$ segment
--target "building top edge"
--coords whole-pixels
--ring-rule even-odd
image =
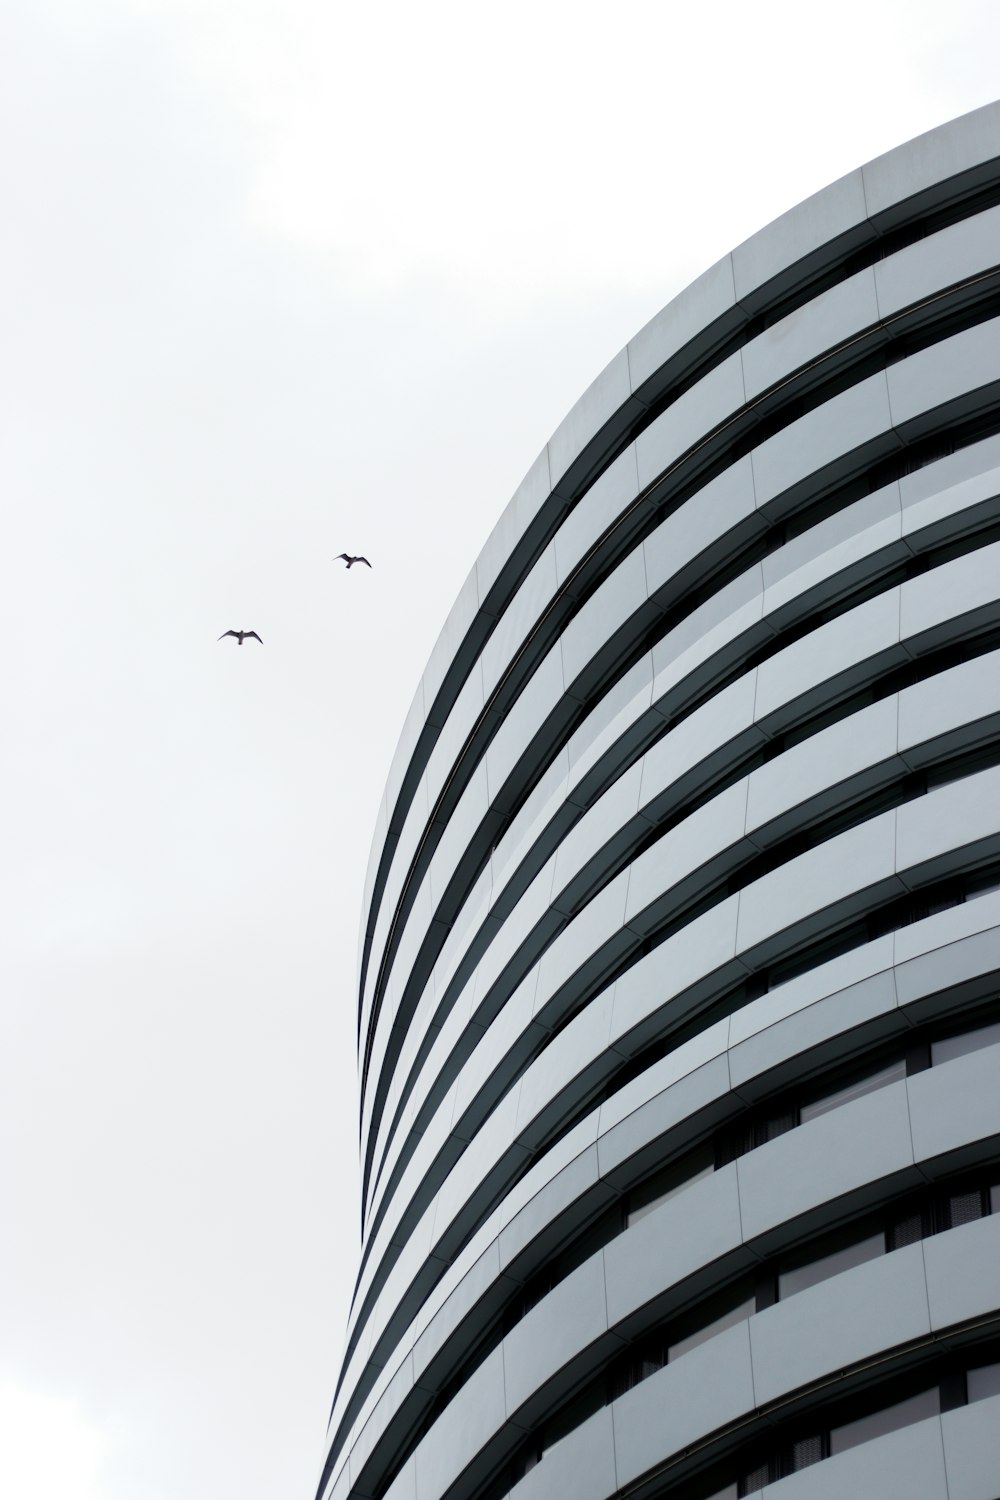
[[[706,334],[730,318],[746,320],[782,291],[813,256],[842,241],[847,251],[893,226],[905,206],[952,179],[962,179],[1000,159],[1000,99],[933,128],[893,148],[816,191],[743,241],[677,294],[639,330],[587,387],[537,456],[491,531],[446,619],[417,687],[393,756],[371,846],[362,902],[359,989],[365,962],[365,931],[371,930],[378,905],[376,888],[419,777],[414,759],[424,740],[423,761],[486,637],[518,583],[506,579],[519,548],[547,511],[562,513],[596,440],[626,427],[629,419],[655,399],[657,375],[697,349]]]

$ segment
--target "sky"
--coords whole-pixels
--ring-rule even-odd
[[[502,9],[434,0],[361,6],[308,0],[9,0],[0,10],[0,493],[4,497],[0,587],[3,686],[0,997],[0,1493],[22,1500],[313,1500],[360,1244],[354,982],[361,893],[372,830],[397,735],[447,610],[504,504],[565,412],[618,349],[686,282],[764,223],[862,161],[994,97],[1000,11],[991,1],[843,0],[836,6],[510,0]],[[216,640],[228,628],[257,629],[264,644]],[[342,550],[367,554],[372,571],[332,562]]]

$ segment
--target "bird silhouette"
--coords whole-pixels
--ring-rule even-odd
[[[228,636],[235,637],[241,647],[245,638],[255,638],[259,643],[263,644],[262,640],[259,636],[256,631],[234,630],[230,629],[218,638],[220,641]]]
[[[370,568],[372,567],[368,559],[360,555],[354,556],[350,555],[345,552],[338,555],[334,560],[344,560],[348,571],[355,563],[363,563]]]

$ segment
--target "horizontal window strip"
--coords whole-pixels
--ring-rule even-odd
[[[897,567],[887,575],[868,577],[824,609],[815,611],[778,631],[759,649],[746,656],[735,657],[728,671],[714,677],[705,689],[685,702],[683,709],[668,719],[661,714],[651,715],[656,721],[655,734],[634,746],[633,755],[642,753],[660,736],[682,723],[706,701],[721,691],[740,675],[765,662],[799,639],[909,576],[917,576],[987,544],[994,538],[995,525],[989,524],[912,559],[901,573]],[[394,1026],[395,1042],[390,1038],[377,1087],[376,1107],[369,1136],[366,1172],[371,1172],[379,1116],[378,1101],[386,1098],[398,1059],[401,1037],[416,1001],[412,983],[400,999],[399,1013]],[[479,878],[492,849],[502,836],[502,829],[488,834],[478,863],[467,871],[465,877],[470,891]],[[423,1057],[420,1053],[410,1069],[396,1104],[389,1139],[394,1133],[413,1084],[414,1071]],[[444,1019],[466,975],[464,966],[438,1009],[438,1021]],[[646,654],[670,624],[658,624],[652,637],[639,643],[636,659]],[[444,942],[445,928],[438,926],[429,940],[436,944],[435,955]],[[574,802],[586,802],[579,787],[574,793]],[[612,780],[626,769],[626,764],[616,765]],[[549,747],[550,757],[559,747],[560,741],[552,741]],[[604,785],[593,788],[592,800],[596,800]],[[419,960],[421,973],[431,959],[426,957]],[[516,815],[517,807],[511,809],[511,817]],[[532,871],[526,870],[525,884]],[[977,426],[976,440],[982,435]],[[626,670],[634,664],[629,658]]]
[[[565,581],[558,595],[534,626],[479,716],[478,725],[487,726],[490,737],[512,704],[504,700],[512,693],[517,669],[522,672],[529,659],[524,653],[533,651],[532,662],[539,658],[573,618],[619,558],[626,534],[629,548],[635,546],[670,513],[740,456],[739,446],[728,447],[714,467],[703,468],[687,487],[678,482],[685,458],[634,501],[631,510],[617,520],[611,532],[618,536],[618,547],[605,550],[605,541],[595,545],[584,564],[600,555],[607,564],[591,580],[589,587],[581,592],[575,574]],[[478,752],[472,753],[477,732],[474,728],[457,758],[444,790],[428,816],[425,831],[400,890],[381,958],[375,997],[379,997],[395,950],[397,930],[408,911],[417,871],[428,858],[449,814],[443,798],[455,798],[485,750],[485,741]],[[838,372],[832,385],[815,387],[806,401],[791,401],[786,384],[782,387],[789,402],[783,413],[772,416],[762,428],[756,416],[751,424],[755,430],[747,435],[746,451],[872,372],[866,368],[853,374]],[[906,445],[909,452],[901,467],[897,455],[866,467],[884,483],[899,472],[910,472],[922,449],[928,455],[924,462],[933,460],[963,441],[954,423],[949,426],[948,447],[942,451],[940,435],[920,439],[919,443]],[[958,325],[936,318],[928,330],[924,345],[911,331],[905,339],[908,354],[983,320],[989,314],[963,305]],[[647,503],[650,494],[668,484],[670,489],[670,505],[659,501],[641,528],[633,533],[625,530],[628,517],[650,509]],[[373,1004],[365,1047],[362,1080],[363,1094],[367,1087],[367,1073],[378,1004]],[[748,420],[768,400],[763,396],[744,409]],[[879,369],[892,359],[891,343],[878,355]],[[555,615],[559,597],[567,603],[569,614]],[[983,418],[977,418],[971,427],[979,432]],[[692,609],[701,600],[695,591]],[[937,308],[940,299],[936,296],[929,301]]]
[[[816,1116],[809,1112],[815,1104],[829,1101],[829,1108],[843,1107],[861,1094],[855,1083],[841,1084],[842,1069],[835,1071],[830,1085],[817,1079],[749,1114],[750,1126],[736,1126],[741,1148],[733,1152],[734,1129],[727,1127],[668,1170],[676,1181],[662,1196],[647,1197],[656,1187],[639,1188],[539,1271],[494,1318],[491,1334],[480,1334],[473,1357],[462,1363],[420,1424],[394,1470],[394,1474],[425,1433],[483,1360],[519,1322],[569,1275],[602,1246],[721,1165]],[[885,1211],[879,1232],[884,1254],[1000,1210],[1000,1167],[979,1171],[972,1181],[961,1177],[895,1203]],[[706,1317],[691,1309],[678,1326],[677,1335],[655,1333],[601,1379],[619,1393],[753,1311],[738,1286],[729,1306],[718,1312],[719,1295],[713,1292]],[[827,1249],[829,1234],[819,1236],[814,1252],[800,1246],[791,1261],[770,1260],[755,1278],[754,1306],[759,1310],[870,1258],[854,1247],[871,1239],[869,1216],[856,1243],[848,1230],[845,1248]],[[994,1044],[995,1021],[942,1030],[941,1021],[921,1028],[908,1042],[909,1069],[930,1065],[934,1047],[944,1043],[946,1060]],[[854,1063],[848,1076],[881,1088],[905,1075],[908,1066],[899,1058],[872,1067]],[[755,1125],[754,1121],[791,1121],[775,1132]],[[623,1375],[633,1358],[646,1374]],[[631,1203],[643,1205],[633,1218]],[[615,1397],[602,1395],[597,1405]]]
[[[1000,182],[959,195],[955,203],[927,212],[917,209],[915,219],[874,239],[846,257],[832,246],[829,266],[805,279],[785,296],[778,296],[772,306],[712,345],[706,354],[692,362],[682,378],[671,380],[669,366],[657,376],[667,387],[650,398],[636,421],[619,432],[611,443],[601,443],[600,433],[577,462],[577,476],[566,493],[565,480],[558,487],[565,496],[554,508],[552,519],[542,518],[520,544],[493,592],[503,591],[497,602],[497,620],[561,523],[597,479],[641,432],[675,401],[740,348],[771,326],[841,281],[929,235],[985,211],[1000,202]],[[466,670],[453,675],[449,694],[442,688],[409,763],[390,817],[390,828],[401,824],[447,715],[471,668],[473,656]],[[383,851],[376,874],[363,944],[361,986],[364,990],[374,928],[392,854]],[[480,652],[488,636],[488,629],[478,647]]]
[[[982,630],[970,639],[959,640],[952,646],[945,646],[929,653],[925,661],[918,655],[901,667],[894,665],[875,676],[867,686],[845,697],[837,707],[817,710],[815,706],[807,721],[796,723],[794,736],[785,735],[782,740],[799,744],[810,732],[824,728],[902,685],[922,680],[962,660],[968,660],[990,649],[995,649],[1000,637],[995,627]],[[744,757],[743,763],[731,766],[728,774],[711,783],[695,798],[689,798],[669,814],[670,821],[664,820],[664,829],[677,823],[743,774],[748,763],[752,764],[758,753],[755,748],[749,757]],[[389,1141],[407,1101],[430,1042],[428,1041],[416,1054],[401,1092],[395,1115],[395,1123],[388,1137]],[[644,835],[645,843],[638,843],[635,850],[623,850],[617,863],[609,866],[605,880],[588,890],[589,899],[632,858],[659,836],[658,831],[654,829]],[[444,1020],[467,979],[467,966],[462,965],[436,1010],[437,1025]],[[954,560],[954,550],[951,546],[941,549],[940,561],[936,553],[914,561],[920,564],[920,571],[933,571],[934,566],[943,566]],[[804,633],[797,630],[775,642],[773,648],[761,654],[761,660],[768,659]],[[962,544],[967,551],[972,551],[992,536],[992,531],[967,535]],[[452,1066],[452,1074],[442,1073],[437,1090],[439,1094],[447,1088],[461,1062],[459,1058]],[[836,613],[845,613],[859,602],[855,595],[845,596]],[[658,719],[661,735],[687,718],[685,713],[668,724],[662,718]],[[526,942],[521,948],[527,955],[524,972],[540,954],[534,953]],[[493,914],[498,921],[503,919],[505,906],[499,903]],[[549,855],[549,844],[544,844],[538,855],[539,860]],[[422,1127],[423,1115],[416,1123],[418,1134]],[[872,587],[872,592],[864,597],[874,597],[878,587]],[[372,1231],[370,1227],[367,1239],[370,1244]],[[956,623],[956,631],[960,632],[962,627]],[[387,1061],[386,1080],[390,1072]],[[547,941],[553,941],[554,932]],[[721,683],[718,691],[727,684]]]

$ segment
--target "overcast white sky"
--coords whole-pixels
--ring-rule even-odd
[[[753,229],[860,162],[999,93],[1000,9],[990,0],[841,0],[839,6],[645,3],[337,4],[303,0],[9,0],[0,10],[0,406],[3,859],[0,1035],[0,1492],[14,1500],[312,1500],[358,1252],[354,962],[360,897],[372,826],[398,731],[441,622],[494,520],[549,433],[606,361],[674,292]],[[344,572],[332,555],[364,550],[375,569]],[[265,646],[215,640],[228,627],[256,628]]]

